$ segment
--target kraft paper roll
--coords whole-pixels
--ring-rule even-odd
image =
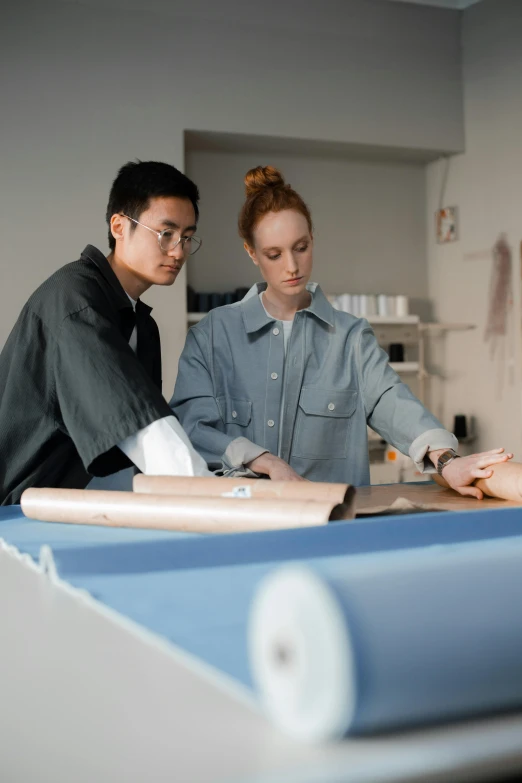
[[[274,481],[262,479],[189,477],[173,476],[151,476],[139,474],[134,477],[133,486],[135,492],[162,495],[167,495],[263,498],[272,499],[325,501],[344,505],[346,514],[343,518],[348,519],[354,516],[353,505],[355,490],[351,485],[338,483],[285,481]]]
[[[354,558],[343,573],[328,565],[323,572],[288,566],[267,576],[259,588],[249,613],[249,653],[252,675],[268,715],[282,729],[297,739],[316,742],[334,739],[347,735],[391,730],[522,707],[522,541],[521,537],[388,555],[385,559]]]
[[[196,533],[230,533],[324,525],[330,520],[342,518],[342,508],[334,502],[298,501],[285,500],[185,497],[138,494],[127,492],[41,488],[30,488],[21,495],[21,507],[27,517],[41,521],[127,527],[153,528]]]

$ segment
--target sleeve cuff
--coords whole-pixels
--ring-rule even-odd
[[[262,454],[269,450],[259,446],[244,437],[238,437],[230,442],[222,457],[223,471],[223,476],[248,477],[258,477],[258,474],[246,467],[246,464],[255,459]]]
[[[428,456],[429,452],[441,449],[452,449],[457,450],[459,445],[457,438],[451,433],[444,429],[440,428],[427,431],[414,440],[409,449],[409,455],[420,472],[425,474],[436,473],[436,469]]]
[[[157,420],[131,436],[118,443],[119,447],[144,474],[153,475],[207,476],[213,475],[208,469],[206,463],[193,447],[188,437],[175,417],[171,415]]]

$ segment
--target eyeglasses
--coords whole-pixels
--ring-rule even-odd
[[[134,219],[122,213],[124,217],[156,234],[161,251],[166,254],[172,251],[180,244],[185,255],[193,255],[198,251],[202,244],[202,240],[195,236],[181,236],[178,230],[170,229],[165,229],[159,232]]]

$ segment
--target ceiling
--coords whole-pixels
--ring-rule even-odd
[[[481,0],[388,0],[395,2],[408,2],[423,5],[427,5],[453,9],[456,10],[462,10],[480,1]]]

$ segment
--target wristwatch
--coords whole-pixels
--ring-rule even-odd
[[[437,472],[442,478],[442,473],[443,469],[455,459],[460,457],[453,449],[447,449],[440,455],[437,461]]]

